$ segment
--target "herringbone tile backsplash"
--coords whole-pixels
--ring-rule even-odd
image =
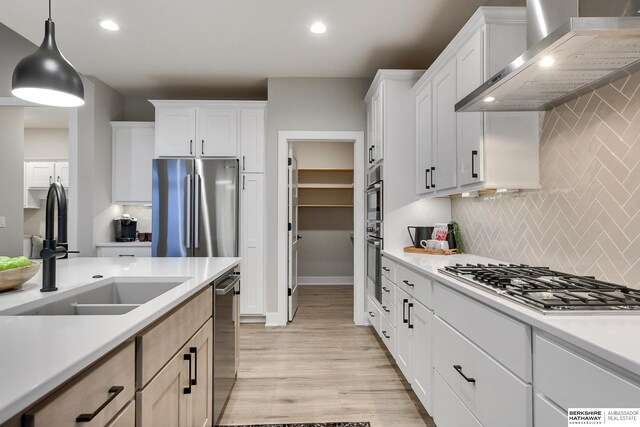
[[[542,190],[465,199],[452,199],[452,218],[460,223],[466,251],[472,253],[511,262],[544,265],[570,273],[593,275],[598,278],[640,289],[640,148],[640,72],[627,77],[545,113],[540,144],[540,166]]]

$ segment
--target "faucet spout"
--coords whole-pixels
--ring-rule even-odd
[[[67,210],[66,195],[63,186],[58,182],[53,182],[50,187],[47,196],[45,219],[45,238],[43,241],[43,248],[40,254],[43,261],[43,281],[41,291],[44,292],[56,291],[56,259],[58,255],[63,255],[62,258],[66,258],[68,245],[67,240]],[[54,234],[55,213],[56,208],[58,213],[57,236],[57,241]]]

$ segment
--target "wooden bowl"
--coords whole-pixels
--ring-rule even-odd
[[[40,268],[40,263],[32,260],[32,265],[8,270],[0,271],[0,291],[7,290],[19,286],[23,284],[35,276],[38,272]]]

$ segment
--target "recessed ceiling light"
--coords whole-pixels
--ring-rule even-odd
[[[556,62],[555,59],[549,56],[546,56],[542,58],[539,63],[540,66],[546,68],[550,67]]]
[[[313,33],[317,34],[321,34],[326,32],[327,28],[323,23],[318,21],[319,22],[315,22],[310,28],[310,31]]]
[[[487,96],[489,97],[484,98],[484,102],[489,103],[493,102],[494,100],[495,102],[495,97],[491,96]]]
[[[105,29],[111,31],[117,31],[120,29],[119,25],[115,22],[111,20],[104,20],[100,21],[100,26]]]

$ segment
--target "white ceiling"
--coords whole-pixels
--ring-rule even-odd
[[[24,107],[24,128],[35,128],[64,129],[68,128],[69,118],[69,109],[53,107]]]
[[[156,97],[207,97],[266,98],[266,77],[372,77],[378,68],[426,68],[480,5],[524,5],[525,0],[186,0],[53,0],[52,18],[56,24],[57,42],[62,52],[81,73],[96,76],[125,95]],[[42,40],[48,0],[3,0],[0,4],[0,21],[39,46]],[[96,22],[108,17],[119,23],[121,31],[114,33],[103,30]],[[312,34],[308,27],[316,20],[324,21],[329,30],[323,35]]]

